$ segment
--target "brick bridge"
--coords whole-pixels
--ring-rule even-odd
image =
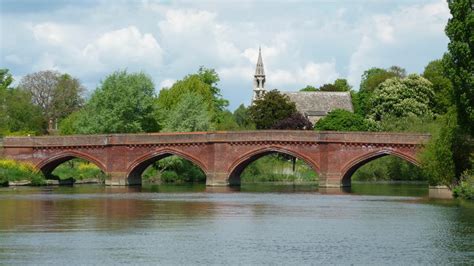
[[[350,186],[351,176],[360,166],[374,159],[387,155],[397,156],[414,164],[418,164],[417,154],[431,136],[423,134],[350,132],[279,131],[208,132],[184,133],[126,134],[69,136],[59,137],[9,137],[4,139],[4,157],[32,163],[47,176],[60,164],[74,158],[81,158],[96,164],[108,177],[106,185],[133,185],[141,183],[141,174],[150,164],[167,156],[174,155],[187,159],[202,169],[206,176],[206,184],[210,186],[240,185],[240,175],[247,165],[258,158],[273,153],[281,153],[291,155],[304,161],[320,175],[320,187],[329,187]]]

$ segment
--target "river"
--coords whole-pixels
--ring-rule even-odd
[[[375,184],[354,184],[350,190],[325,190],[312,186],[270,185],[245,185],[240,188],[207,188],[202,185],[177,186],[111,187],[88,185],[70,187],[0,188],[0,264],[12,265],[23,264],[63,265],[90,264],[102,265],[119,264],[244,264],[362,264],[398,264],[472,264],[474,260],[474,203],[465,201],[429,199],[427,185]]]

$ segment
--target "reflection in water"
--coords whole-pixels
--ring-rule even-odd
[[[474,258],[474,203],[453,200],[433,200],[428,198],[427,185],[393,185],[355,184],[349,189],[319,189],[315,186],[245,185],[239,188],[212,188],[200,185],[124,187],[85,186],[0,189],[0,264],[196,264],[280,264],[287,261],[293,264],[388,264],[469,264]]]

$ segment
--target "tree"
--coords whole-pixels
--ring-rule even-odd
[[[242,103],[234,112],[233,114],[235,122],[237,123],[240,129],[255,129],[255,125],[253,123],[249,114],[248,108],[246,108]]]
[[[255,124],[257,129],[269,129],[278,122],[288,117],[296,112],[296,107],[294,102],[291,102],[287,95],[282,95],[278,90],[273,90],[266,93],[262,98],[255,101],[253,105],[249,107],[249,114],[252,120]]]
[[[37,106],[32,104],[31,94],[16,88],[14,89],[8,89],[6,97],[6,109],[7,117],[6,122],[8,133],[16,135],[26,135],[30,134],[34,135],[44,133],[46,122],[41,113],[41,109]]]
[[[10,74],[8,69],[0,69],[0,134],[1,136],[4,132],[8,131],[7,124],[7,118],[8,120],[7,111],[7,94],[13,81],[12,75]]]
[[[318,91],[319,90],[315,87],[310,85],[308,85],[304,88],[300,89],[300,91],[305,92],[303,91],[310,92]]]
[[[370,112],[370,117],[378,121],[382,120],[385,116],[404,117],[413,115],[416,116],[428,116],[432,115],[431,106],[434,98],[434,94],[431,83],[424,78],[416,74],[412,74],[405,78],[392,78],[385,81],[374,91],[374,95],[371,103],[372,109]]]
[[[83,103],[82,96],[84,89],[78,80],[67,74],[60,74],[59,72],[47,70],[48,71],[41,71],[26,75],[26,76],[21,79],[19,87],[23,90],[31,94],[32,102],[36,105],[40,107],[43,115],[50,124],[50,129],[53,129],[52,125],[58,122],[58,120],[65,117],[81,107],[82,103]]]
[[[361,78],[360,88],[357,94],[353,94],[355,112],[365,117],[367,116],[372,108],[371,104],[374,90],[378,87],[381,83],[390,78],[396,77],[403,78],[405,74],[405,70],[403,68],[396,66],[391,66],[388,70],[379,68],[372,68],[364,72]]]
[[[299,112],[295,112],[297,113],[294,113],[288,117],[282,120],[277,122],[272,128],[274,129],[293,130],[309,130],[313,129],[313,125],[312,124],[308,119],[308,118],[303,115]]]
[[[434,60],[429,63],[425,68],[423,73],[423,77],[430,81],[433,85],[434,96],[433,111],[438,114],[443,114],[447,112],[449,107],[453,105],[453,87],[451,82],[444,74],[444,68],[442,60]]]
[[[159,127],[155,117],[154,106],[154,86],[151,78],[142,72],[129,74],[125,71],[117,71],[107,77],[93,93],[90,100],[85,107],[84,111],[80,112],[73,126],[75,133],[86,134],[111,133],[125,133],[148,132],[158,131]]]
[[[451,81],[453,85],[454,99],[457,109],[458,121],[462,128],[469,132],[471,136],[474,136],[474,4],[472,0],[450,0],[448,2],[452,17],[448,21],[445,31],[450,40],[448,47],[449,52],[444,55],[443,59],[444,69],[447,76]]]
[[[180,101],[171,111],[168,116],[165,122],[163,131],[172,132],[182,132],[203,131],[207,131],[211,129],[211,122],[209,113],[208,108],[202,97],[198,93],[188,92],[182,96]]]
[[[326,84],[322,85],[319,89],[319,91],[326,91],[328,92],[333,91],[337,91],[337,87],[335,85],[331,84]]]
[[[350,91],[352,87],[349,84],[346,79],[336,79],[334,82],[334,86],[336,87],[336,91],[340,91],[344,92],[346,91]]]
[[[349,111],[340,109],[336,109],[328,113],[327,117],[324,117],[317,121],[314,128],[316,130],[344,131],[375,131],[376,127],[373,122],[371,124],[370,120],[365,120],[361,115],[353,113]]]

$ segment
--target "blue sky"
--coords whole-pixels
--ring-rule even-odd
[[[67,0],[0,0],[0,68],[9,68],[16,80],[29,73],[50,69],[66,72],[80,79],[89,92],[96,88],[106,76],[116,70],[144,71],[153,78],[157,91],[203,66],[216,69],[221,79],[219,85],[225,98],[230,99],[230,109],[235,109],[240,103],[249,104],[252,93],[252,77],[257,59],[258,47],[261,46],[267,77],[266,88],[286,91],[297,90],[308,85],[319,86],[333,81],[337,78],[346,78],[357,90],[362,72],[371,67],[403,66],[410,73],[420,73],[428,62],[441,57],[446,50],[448,40],[444,33],[444,28],[450,13],[445,0],[409,0],[285,1],[246,0],[234,1],[160,1],[144,0],[140,1],[100,0],[71,1]]]

